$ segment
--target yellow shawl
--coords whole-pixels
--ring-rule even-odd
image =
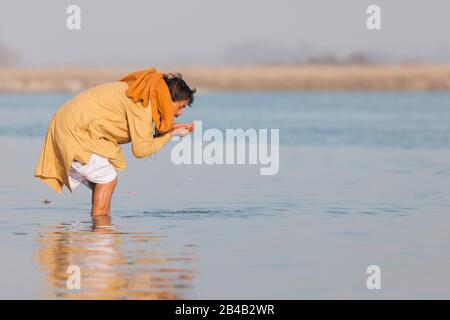
[[[144,107],[148,107],[149,99],[151,102],[153,119],[156,130],[160,133],[165,133],[173,127],[174,121],[174,112],[169,88],[163,78],[163,73],[156,72],[156,68],[151,68],[151,69],[133,72],[118,81],[127,83],[129,86],[125,94],[136,103],[142,101]]]

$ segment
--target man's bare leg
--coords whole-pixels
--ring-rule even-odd
[[[110,206],[112,195],[114,191],[117,184],[117,176],[113,181],[109,183],[103,184],[96,183],[93,190],[92,197],[92,203],[91,216],[108,215],[110,214]]]

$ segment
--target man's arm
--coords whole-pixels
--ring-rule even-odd
[[[171,138],[172,136],[171,132],[168,132],[161,136],[153,137],[153,133],[151,111],[150,107],[147,108],[136,105],[127,109],[127,118],[130,135],[132,146],[132,152],[135,157],[140,158],[146,157],[161,149]]]
[[[153,138],[150,139],[145,141],[141,141],[140,143],[132,142],[132,151],[135,157],[140,158],[146,157],[161,149],[171,138],[172,136],[170,132],[167,133],[159,137]]]

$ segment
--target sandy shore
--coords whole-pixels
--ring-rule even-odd
[[[287,90],[291,91],[302,90],[398,90],[411,91],[450,90],[450,65],[410,65],[388,66],[331,66],[306,65],[302,66],[253,66],[181,67],[161,67],[160,70],[181,72],[186,80],[193,86],[205,91],[212,90]],[[115,80],[137,68],[92,68],[0,69],[0,92],[40,92],[57,91],[76,92],[98,84]]]

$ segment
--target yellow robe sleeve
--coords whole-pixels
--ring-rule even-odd
[[[159,137],[153,137],[152,116],[150,106],[144,107],[136,104],[127,108],[127,119],[132,147],[132,153],[137,158],[141,158],[146,157],[161,149],[171,138],[171,134],[167,133]]]

